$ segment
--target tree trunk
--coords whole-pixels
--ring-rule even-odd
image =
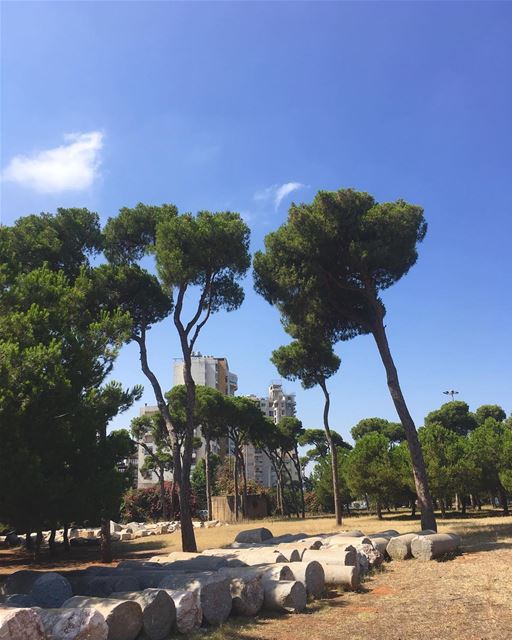
[[[197,548],[190,510],[190,497],[191,493],[190,482],[190,467],[192,452],[192,440],[190,439],[187,450],[189,463],[186,470],[182,463],[180,446],[175,432],[167,405],[162,392],[160,384],[148,364],[144,329],[139,336],[134,336],[134,340],[138,343],[142,370],[152,385],[159,410],[171,439],[173,455],[173,479],[177,486],[180,509],[180,516],[182,547],[183,551],[197,551]],[[190,353],[188,363],[189,378],[192,379],[190,373]],[[184,461],[186,456],[184,452]]]
[[[31,531],[27,529],[27,531],[25,535],[25,545],[27,550],[33,550],[33,543],[31,535]]]
[[[503,515],[509,516],[509,509],[508,505],[507,494],[501,482],[499,482],[498,487],[498,494],[501,507],[503,511]]]
[[[416,515],[416,500],[417,499],[413,498],[411,500],[411,517],[415,517]]]
[[[247,480],[246,467],[242,449],[240,449],[239,454],[241,470],[242,470],[242,483],[243,481],[242,490],[242,514],[244,518],[247,517],[246,509],[247,501]]]
[[[64,523],[63,528],[63,548],[65,553],[69,553],[70,549],[69,536],[69,527],[67,523]]]
[[[206,487],[206,500],[207,504],[208,520],[212,520],[213,516],[212,513],[212,489],[211,468],[210,463],[211,443],[210,438],[206,438],[205,449],[205,465]]]
[[[292,476],[288,467],[285,462],[284,457],[281,462],[282,468],[286,471],[286,475],[287,475],[290,482],[290,488],[293,489],[293,486],[294,482]],[[294,503],[295,509],[295,513],[298,519],[299,517],[300,519],[300,514],[299,509],[295,506],[296,504],[296,500]]]
[[[397,372],[390,350],[383,322],[383,312],[378,300],[374,307],[377,315],[372,330],[387,376],[387,383],[391,396],[405,432],[411,457],[415,485],[421,512],[421,523],[422,529],[431,529],[437,532],[437,527],[432,500],[429,489],[425,465],[422,452],[414,422],[410,414],[401,390]]]
[[[461,514],[464,515],[466,514],[466,501],[465,496],[461,496]]]
[[[381,501],[377,501],[376,508],[377,512],[377,516],[379,520],[381,520],[383,519],[382,510],[382,506],[380,502]]]
[[[41,546],[43,539],[42,531],[39,528],[36,533],[36,539],[34,549],[34,560],[39,563],[41,556]]]
[[[169,521],[168,507],[166,497],[165,485],[164,468],[160,466],[158,474],[160,494],[160,498],[162,506],[162,517],[163,521]]]
[[[51,556],[54,556],[56,553],[55,536],[56,538],[56,529],[55,525],[52,525],[49,540],[49,551]]]
[[[442,517],[442,518],[446,518],[446,507],[445,498],[444,500],[443,498],[439,500]]]
[[[323,418],[324,428],[329,445],[331,456],[332,479],[334,500],[336,523],[339,527],[342,523],[342,506],[339,483],[339,476],[337,451],[333,441],[329,423],[330,397],[325,380],[324,378],[319,383],[324,395],[324,403]]]
[[[101,552],[101,559],[103,563],[111,563],[113,559],[112,550],[111,540],[110,525],[110,518],[103,516],[101,519],[100,544]]]
[[[278,475],[279,479],[278,481],[281,488],[281,507],[283,516],[285,515],[289,515],[288,510],[286,503],[285,492],[285,486],[283,476],[283,462],[280,457],[278,468]]]
[[[180,493],[180,516],[182,543],[183,551],[197,552],[197,548],[190,507],[190,499],[192,491],[190,477],[193,450],[194,418],[196,399],[195,383],[191,373],[191,349],[188,343],[188,336],[181,322],[180,315],[183,301],[184,289],[180,287],[179,298],[176,305],[174,316],[175,325],[178,330],[184,361],[183,373],[186,390],[186,408],[187,426],[183,446],[182,471]]]
[[[238,521],[239,519],[239,502],[238,471],[238,456],[236,452],[237,450],[235,446],[234,474],[234,498],[235,516],[235,520]]]
[[[299,455],[298,450],[296,445],[295,450],[294,464],[298,477],[299,484],[301,503],[301,515],[304,520],[305,518],[305,507],[304,488],[303,483],[302,470],[299,459]]]

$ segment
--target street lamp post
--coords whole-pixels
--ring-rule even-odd
[[[459,392],[455,390],[451,389],[453,390],[448,390],[443,392],[443,394],[452,396],[451,397],[451,401],[454,401],[454,396],[459,394]]]

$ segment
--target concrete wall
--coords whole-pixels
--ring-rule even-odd
[[[212,518],[226,522],[235,522],[235,515],[234,496],[212,496]],[[251,519],[263,518],[268,516],[268,501],[265,495],[248,495],[246,506],[246,518]]]

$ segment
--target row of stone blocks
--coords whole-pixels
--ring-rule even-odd
[[[66,573],[66,577],[56,573],[17,572],[8,578],[3,587],[4,604],[0,606],[0,640],[123,640],[164,640],[174,630],[184,634],[198,629],[201,624],[219,625],[231,615],[255,616],[261,608],[275,611],[298,612],[305,608],[307,599],[321,596],[326,585],[340,585],[348,589],[357,589],[362,574],[383,561],[382,540],[386,541],[385,553],[404,544],[423,560],[457,549],[460,541],[456,535],[423,533],[400,536],[393,530],[366,537],[358,531],[312,536],[301,534],[274,538],[268,530],[260,528],[239,533],[231,548],[208,550],[200,554],[175,553],[152,558],[150,562],[122,561],[117,567],[101,566]]]

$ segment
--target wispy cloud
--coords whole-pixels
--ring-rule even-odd
[[[280,185],[276,184],[255,193],[253,198],[256,200],[272,200],[277,211],[283,199],[294,191],[295,191],[306,186],[299,182],[289,182]]]
[[[98,174],[99,162],[99,154],[103,145],[103,134],[98,131],[83,133],[75,133],[65,135],[66,144],[50,149],[39,151],[27,156],[19,155],[12,158],[2,174],[2,180],[17,183],[23,186],[27,186],[41,192],[50,193],[83,190],[91,186]]]

